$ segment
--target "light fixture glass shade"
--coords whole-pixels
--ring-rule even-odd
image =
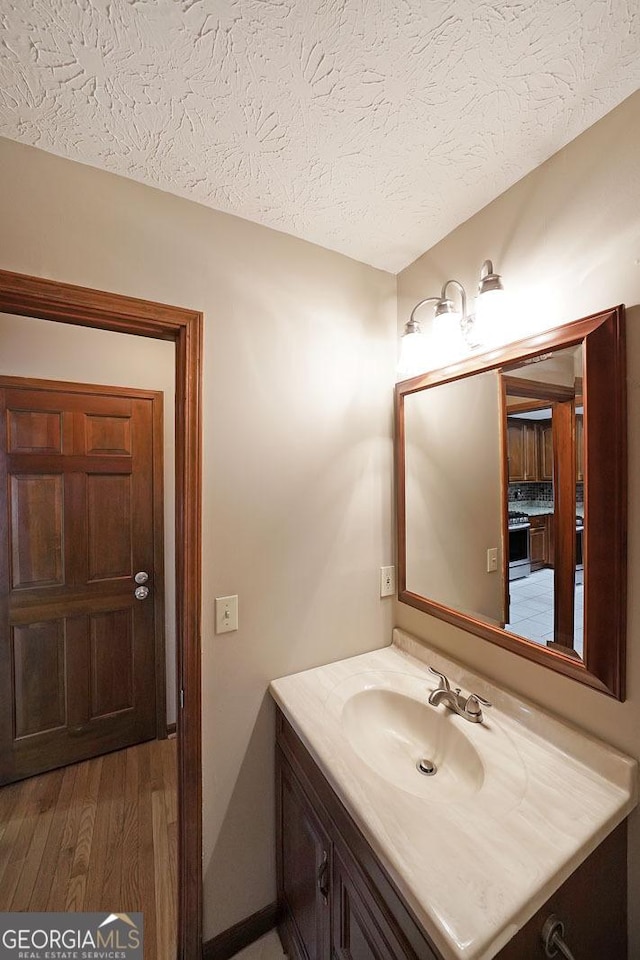
[[[397,371],[398,375],[401,380],[407,379],[425,372],[429,367],[429,345],[427,336],[418,329],[404,334],[401,339],[400,356]]]
[[[501,289],[493,289],[482,293],[476,298],[475,311],[474,338],[483,348],[490,348],[500,346],[518,338],[517,332],[513,329],[505,291]]]
[[[434,339],[434,354],[432,366],[436,367],[445,366],[460,359],[468,351],[462,334],[461,323],[461,313],[454,310],[446,313],[436,314],[433,321]]]

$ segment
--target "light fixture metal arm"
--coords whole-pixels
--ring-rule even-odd
[[[461,296],[462,316],[463,322],[467,317],[467,301],[466,292],[463,285],[458,281],[454,279],[450,279],[443,284],[441,296],[441,301],[444,301],[448,299],[446,291],[450,285],[454,285],[458,290]]]
[[[440,302],[440,297],[429,297],[421,300],[413,307],[408,321],[405,326],[405,333],[414,332],[419,329],[418,322],[415,318],[416,311],[427,303],[436,303]]]

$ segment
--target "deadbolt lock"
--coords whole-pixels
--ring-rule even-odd
[[[137,584],[145,584],[149,579],[149,574],[145,571],[140,571],[135,574],[134,579]]]

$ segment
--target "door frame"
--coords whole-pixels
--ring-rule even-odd
[[[0,270],[0,312],[170,341],[175,343],[175,374],[176,480],[175,503],[176,569],[176,620],[178,839],[178,905],[177,960],[200,960],[202,948],[202,787],[201,764],[201,498],[202,494],[201,381],[203,314],[197,311],[11,272]]]

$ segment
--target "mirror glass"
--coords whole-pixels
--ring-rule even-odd
[[[461,380],[446,383],[412,394],[405,399],[405,477],[407,521],[406,536],[406,584],[408,590],[469,614],[476,615],[496,624],[503,621],[504,586],[501,574],[501,525],[500,380],[498,372],[491,371]],[[496,573],[487,574],[486,554],[489,549],[497,550]]]
[[[590,327],[588,335],[569,342],[568,325],[547,350],[534,352],[529,341],[504,352],[503,363],[469,363],[460,376],[452,377],[450,369],[398,385],[396,403],[398,448],[399,599],[497,641],[515,650],[544,651],[574,665],[563,672],[587,667],[598,673],[608,653],[585,629],[585,590],[591,593],[590,623],[605,622],[604,593],[600,584],[608,562],[623,564],[622,503],[613,490],[624,491],[623,459],[605,465],[612,483],[607,491],[598,461],[607,454],[607,429],[611,429],[624,448],[624,413],[622,405],[607,398],[606,385],[594,378],[589,398],[584,395],[588,357],[605,365],[619,359],[609,340],[598,339],[598,325]],[[590,513],[595,522],[591,553],[587,548],[587,489],[592,490]],[[586,477],[587,444],[598,476]],[[619,656],[621,637],[610,656]]]

